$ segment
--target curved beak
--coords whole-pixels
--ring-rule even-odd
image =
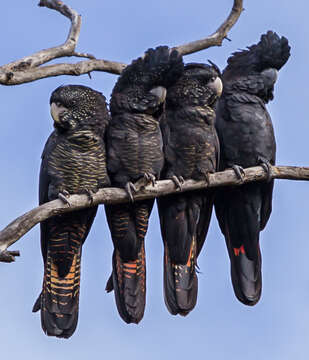
[[[220,97],[222,93],[223,89],[223,85],[221,80],[220,77],[216,77],[216,79],[212,82],[208,84],[209,87],[215,91],[218,97]]]
[[[58,106],[53,102],[50,107],[50,109],[51,115],[55,123],[60,123],[60,120],[59,115],[66,110],[67,110],[66,108],[62,106]]]
[[[269,68],[265,70],[260,73],[268,80],[269,84],[274,85],[278,78],[278,70],[274,68]]]
[[[150,90],[150,93],[154,95],[158,98],[159,102],[159,103],[163,103],[165,101],[167,92],[165,87],[159,86]]]

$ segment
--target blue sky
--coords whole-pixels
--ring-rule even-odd
[[[104,290],[111,268],[112,245],[103,210],[100,208],[83,253],[79,325],[75,334],[67,341],[46,337],[41,330],[39,315],[30,312],[41,287],[43,268],[40,251],[38,225],[11,248],[21,250],[21,257],[13,264],[0,264],[0,323],[1,355],[13,360],[69,358],[80,359],[111,356],[115,359],[202,358],[214,360],[251,358],[277,360],[308,359],[309,320],[308,219],[308,183],[282,180],[275,183],[272,217],[261,235],[263,259],[263,292],[261,301],[253,308],[244,306],[236,300],[231,287],[227,250],[214,216],[207,239],[199,261],[200,268],[198,305],[187,318],[172,317],[165,308],[162,291],[162,246],[157,215],[154,210],[146,240],[147,264],[147,305],[144,318],[138,326],[125,324],[118,315],[112,294],[106,294]],[[308,95],[309,29],[307,24],[308,1],[299,0],[291,5],[290,1],[244,0],[245,9],[239,21],[229,34],[232,42],[185,57],[186,62],[211,60],[223,68],[229,55],[234,51],[258,41],[262,33],[272,29],[290,40],[291,58],[280,73],[275,92],[275,99],[269,106],[275,129],[277,144],[277,164],[308,166],[308,140],[309,124],[307,120]],[[77,50],[93,53],[96,57],[128,63],[148,48],[164,44],[172,46],[207,36],[215,30],[230,11],[232,0],[213,1],[195,0],[188,2],[172,0],[143,1],[139,0],[106,2],[99,0],[67,0],[82,15],[83,25]],[[13,87],[0,87],[0,192],[1,196],[0,229],[24,212],[36,206],[40,157],[45,142],[52,129],[52,121],[49,114],[49,95],[60,84],[83,84],[101,91],[109,98],[117,76],[103,73],[92,73],[92,81],[86,76],[53,78]],[[38,1],[19,1],[18,5],[5,1],[1,6],[2,13],[0,28],[2,42],[0,62],[4,64],[38,50],[62,43],[66,39],[69,23],[65,18],[53,11],[35,6]]]

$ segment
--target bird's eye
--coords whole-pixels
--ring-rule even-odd
[[[214,77],[213,77],[209,80],[212,82],[214,82],[216,78]]]
[[[59,107],[61,107],[61,103],[60,102],[56,102],[56,106]]]

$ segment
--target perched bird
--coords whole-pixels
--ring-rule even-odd
[[[59,197],[65,201],[68,194],[85,193],[92,197],[92,193],[110,184],[106,166],[106,152],[104,140],[105,129],[109,121],[109,116],[105,99],[102,94],[87,87],[79,85],[70,85],[57,88],[52,94],[50,100],[51,109],[55,130],[50,136],[44,148],[40,173],[39,196],[39,203],[42,204]],[[43,289],[33,308],[34,312],[41,310],[41,321],[43,330],[47,335],[65,338],[71,337],[77,327],[80,281],[80,267],[82,246],[88,234],[97,211],[97,206],[53,217],[41,223],[41,246],[44,263],[44,270]]]
[[[243,167],[262,165],[269,173],[269,165],[275,164],[276,145],[273,128],[270,116],[266,108],[266,104],[273,99],[273,93],[278,71],[287,61],[290,55],[290,47],[287,39],[271,31],[261,36],[260,42],[232,55],[228,60],[228,64],[223,73],[223,79],[224,89],[218,105],[216,125],[221,147],[220,170],[233,167],[241,180]],[[230,187],[222,188],[217,194],[215,204],[216,213],[222,233],[224,234],[231,263],[231,276],[235,294],[240,301],[247,305],[255,305],[260,298],[262,285],[261,264],[261,254],[259,244],[259,234],[265,227],[272,211],[272,197],[274,181],[269,179],[268,181],[251,183],[236,187]]]
[[[161,178],[171,178],[180,189],[183,179],[208,179],[208,175],[217,170],[219,145],[215,127],[215,115],[214,106],[222,91],[222,84],[216,67],[203,64],[193,63],[185,65],[183,74],[174,85],[167,89],[166,110],[161,122],[164,146],[165,164]],[[164,296],[166,305],[171,314],[187,315],[195,306],[197,299],[198,281],[195,269],[198,257],[206,237],[211,216],[214,197],[213,191],[206,189],[171,195],[157,199],[161,226],[161,232],[164,244]]]
[[[132,62],[122,73],[113,90],[110,105],[112,118],[108,131],[107,151],[108,155],[108,169],[112,185],[125,188],[133,201],[133,194],[136,190],[133,183],[140,179],[144,178],[152,182],[159,178],[163,163],[162,139],[159,122],[166,96],[166,87],[174,82],[183,71],[183,65],[182,58],[177,51],[162,46],[155,49],[149,49],[144,56]],[[144,241],[147,230],[149,217],[155,200],[148,200],[118,205],[106,206],[106,213],[114,246],[112,275],[107,284],[106,288],[107,292],[114,290],[118,311],[123,320],[128,323],[138,323],[143,317],[145,305],[146,283],[146,275]]]

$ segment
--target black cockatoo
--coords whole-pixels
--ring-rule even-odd
[[[216,67],[203,64],[192,63],[185,66],[184,73],[175,84],[167,89],[166,110],[161,122],[164,145],[165,163],[161,178],[168,178],[173,179],[177,186],[181,187],[181,182],[185,179],[208,179],[208,174],[217,171],[219,146],[215,126],[215,115],[214,106],[222,91],[222,84]],[[212,190],[201,190],[167,196],[158,199],[158,204],[162,236],[164,244],[164,295],[167,308],[173,314],[187,315],[195,306],[197,299],[198,282],[195,270],[197,258],[203,245],[207,233],[212,211],[214,197]]]
[[[52,94],[50,100],[51,109],[55,130],[50,136],[44,148],[40,173],[39,196],[39,204],[61,197],[65,202],[67,194],[86,193],[91,197],[93,192],[110,184],[106,166],[106,152],[104,140],[105,129],[110,119],[107,109],[105,98],[102,94],[87,87],[78,85],[70,85],[57,88]],[[56,216],[41,223],[41,246],[44,263],[44,270],[43,289],[33,308],[34,312],[41,310],[41,321],[43,330],[47,335],[68,338],[73,334],[77,326],[80,282],[80,267],[82,246],[88,234],[97,211],[97,206]]]
[[[223,73],[223,82],[224,88],[222,96],[218,104],[216,125],[221,147],[220,166],[221,171],[232,166],[241,179],[241,167],[247,167],[261,165],[267,170],[270,164],[275,164],[276,145],[272,123],[266,105],[273,97],[274,85],[277,79],[278,70],[286,63],[290,55],[290,47],[286,38],[281,37],[269,30],[266,34],[262,35],[259,43],[239,52],[234,53],[228,60],[228,64]],[[265,227],[272,211],[272,196],[274,181],[249,183],[238,187],[231,187],[220,189],[217,194],[215,204],[216,213],[222,233],[224,234],[231,263],[231,276],[235,294],[240,301],[247,305],[256,305],[261,295],[262,280],[261,269],[261,254],[259,244],[259,234]]]
[[[122,73],[113,90],[110,105],[112,118],[108,131],[107,151],[108,155],[108,169],[112,185],[125,188],[132,199],[134,190],[134,182],[143,177],[152,181],[159,178],[164,160],[162,146],[162,138],[159,123],[159,119],[163,109],[166,95],[166,87],[176,81],[183,71],[182,57],[175,50],[171,50],[167,47],[159,47],[147,51],[144,56],[132,62]],[[138,323],[143,317],[145,305],[146,281],[146,275],[144,241],[148,225],[148,221],[153,205],[154,199],[132,203],[110,206],[106,206],[106,213],[114,246],[112,275],[107,284],[106,291],[114,290],[118,311],[123,320],[128,323]]]

